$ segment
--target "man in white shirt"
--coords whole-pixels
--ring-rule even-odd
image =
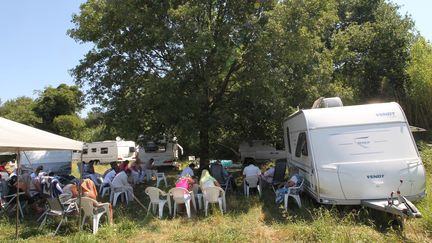
[[[117,174],[115,169],[112,169],[111,171],[106,174],[103,180],[103,182],[105,185],[111,183],[115,177],[116,175]]]
[[[261,175],[261,173],[260,169],[256,166],[255,166],[253,161],[251,161],[247,164],[249,165],[245,167],[243,171],[243,175],[246,177],[253,176],[257,176]]]
[[[194,177],[194,174],[193,169],[195,168],[195,164],[194,163],[190,163],[189,166],[184,169],[183,170],[180,175],[180,177],[182,177],[188,175],[192,177]]]
[[[115,191],[119,189],[125,189],[127,192],[129,201],[133,201],[133,189],[131,185],[130,185],[128,181],[128,178],[131,174],[131,170],[129,169],[124,170],[126,171],[122,171],[117,174],[112,181],[113,189]]]

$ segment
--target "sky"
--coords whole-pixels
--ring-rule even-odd
[[[81,44],[76,42],[65,33],[74,26],[71,22],[72,14],[79,12],[79,6],[86,0],[41,0],[37,1],[11,0],[2,0],[0,5],[0,98],[2,102],[22,96],[37,97],[35,90],[41,90],[50,85],[55,87],[62,83],[73,85],[75,81],[68,71],[77,65],[87,51],[91,49],[92,44]],[[430,41],[432,40],[432,29],[430,13],[432,6],[432,0],[391,0],[401,6],[400,12],[403,16],[407,12],[415,22],[420,34]]]

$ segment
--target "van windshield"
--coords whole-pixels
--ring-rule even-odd
[[[418,155],[411,137],[409,127],[404,123],[389,123],[387,124],[359,125],[355,126],[337,127],[317,129],[310,131],[311,138],[314,154],[314,158],[321,164],[340,162],[352,162],[403,159],[416,158]]]

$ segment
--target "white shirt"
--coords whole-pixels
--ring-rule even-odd
[[[260,169],[256,166],[252,164],[244,168],[243,173],[243,175],[247,177],[250,176],[254,176],[261,175],[261,173]]]
[[[192,169],[188,166],[187,168],[186,166],[185,170],[184,168],[180,175],[180,177],[187,176],[185,175],[190,175],[191,177],[194,176],[194,173]]]
[[[104,178],[103,183],[107,184],[111,182],[112,182],[116,175],[116,171],[114,170],[112,170],[106,174]]]
[[[128,177],[126,173],[123,171],[122,171],[116,175],[112,181],[112,184],[114,188],[123,187],[131,187],[128,181]]]

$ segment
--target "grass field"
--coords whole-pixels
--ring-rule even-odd
[[[203,212],[193,213],[191,220],[184,216],[178,216],[174,219],[167,216],[169,210],[165,210],[163,219],[159,219],[151,214],[146,217],[147,212],[134,202],[126,206],[121,204],[115,208],[114,217],[115,224],[111,226],[103,224],[96,235],[91,234],[90,226],[87,226],[79,233],[77,219],[71,219],[60,229],[60,233],[54,237],[49,234],[55,230],[58,220],[51,220],[42,230],[38,230],[35,216],[27,214],[24,222],[20,224],[20,236],[19,241],[30,242],[155,242],[178,241],[221,242],[277,242],[281,241],[336,242],[382,242],[395,241],[424,242],[431,241],[432,227],[432,201],[431,192],[432,148],[422,145],[422,157],[428,172],[427,181],[428,196],[416,204],[425,217],[407,221],[403,233],[388,226],[388,219],[381,213],[367,210],[357,207],[331,207],[318,205],[306,196],[302,198],[303,207],[299,209],[291,200],[288,212],[284,211],[282,205],[274,204],[274,193],[268,188],[264,190],[263,196],[253,195],[247,199],[240,193],[228,192],[227,197],[227,213],[222,215],[219,211],[217,206],[212,207],[209,216],[205,217]],[[3,217],[0,221],[0,242],[15,241],[15,220]],[[148,200],[144,193],[145,185],[139,185],[134,190],[137,197],[147,206]],[[173,185],[176,171],[167,171],[169,185]],[[97,166],[96,170],[102,173],[107,166]],[[105,196],[101,201],[107,201],[109,197]],[[166,191],[170,188],[162,188]]]

